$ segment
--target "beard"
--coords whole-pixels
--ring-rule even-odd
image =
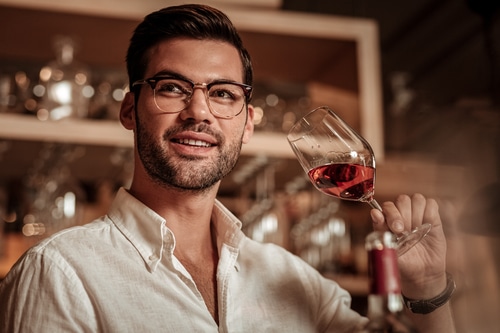
[[[226,141],[220,133],[212,131],[206,124],[186,124],[174,127],[166,131],[163,136],[163,141],[159,142],[143,127],[139,119],[136,119],[137,127],[136,139],[139,156],[148,175],[155,183],[163,187],[175,188],[180,190],[187,191],[203,192],[211,188],[232,171],[239,157],[242,144],[241,140],[233,142],[228,146],[224,145]],[[174,134],[186,130],[201,132],[206,132],[216,137],[218,144],[217,149],[219,154],[214,158],[208,159],[195,156],[187,156],[173,155],[169,153],[164,143],[168,143],[169,138]]]

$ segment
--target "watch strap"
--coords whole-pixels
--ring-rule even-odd
[[[447,303],[451,298],[456,288],[456,284],[451,274],[447,273],[447,283],[446,287],[442,293],[431,299],[425,300],[421,300],[411,299],[406,297],[402,295],[404,303],[409,310],[413,313],[422,314],[427,314],[432,312],[443,305]]]

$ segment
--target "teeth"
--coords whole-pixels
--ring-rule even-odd
[[[200,140],[186,139],[181,139],[180,138],[179,143],[184,144],[196,146],[205,147],[209,147],[212,145],[208,143]]]

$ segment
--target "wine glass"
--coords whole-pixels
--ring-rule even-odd
[[[371,207],[382,211],[381,207],[374,198],[375,172],[375,156],[369,143],[355,131],[327,106],[322,106],[311,111],[293,125],[288,134],[287,139],[305,172],[316,189],[324,193],[341,199],[368,203]],[[398,255],[402,255],[425,236],[431,228],[430,224],[424,224],[410,232],[405,232],[397,237],[397,249]]]

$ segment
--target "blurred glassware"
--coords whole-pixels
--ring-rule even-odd
[[[6,213],[7,199],[7,195],[6,191],[4,187],[0,187],[0,260],[5,254],[5,231]]]
[[[242,228],[246,235],[256,241],[266,243],[273,243],[288,249],[288,237],[289,229],[286,217],[284,204],[282,198],[278,196],[275,190],[275,165],[276,161],[264,156],[257,156],[246,164],[244,168],[237,175],[233,175],[235,181],[243,187],[246,182],[247,184],[249,179],[255,179],[255,198],[254,202],[248,210],[241,216]]]
[[[14,107],[16,102],[15,97],[13,86],[12,77],[7,74],[1,74],[0,77],[0,113],[10,112],[10,110]]]
[[[57,120],[65,118],[86,118],[88,115],[89,102],[94,94],[94,89],[90,84],[90,72],[86,66],[74,60],[75,47],[75,43],[72,38],[65,36],[56,36],[54,44],[57,56],[55,60],[49,63],[41,69],[39,74],[40,84],[37,88],[38,90],[38,96],[41,96],[40,106],[37,111],[37,117],[41,120]]]
[[[291,237],[296,254],[317,269],[323,273],[342,273],[349,264],[348,260],[351,255],[351,245],[350,224],[339,214],[339,202],[336,200],[325,205],[312,214],[303,219],[292,228]]]
[[[100,78],[95,81],[94,86],[95,93],[89,104],[89,118],[96,119],[105,119],[118,120],[121,103],[128,89],[127,78],[124,72],[113,71],[102,74]],[[95,77],[100,74],[94,73]]]
[[[65,144],[46,143],[40,152],[37,160],[33,163],[33,167],[30,171],[26,180],[26,187],[31,199],[30,212],[24,216],[23,221],[24,225],[22,229],[24,236],[46,236],[68,227],[80,224],[81,220],[83,204],[85,200],[85,194],[81,186],[71,173],[69,166],[85,154],[85,147]]]

